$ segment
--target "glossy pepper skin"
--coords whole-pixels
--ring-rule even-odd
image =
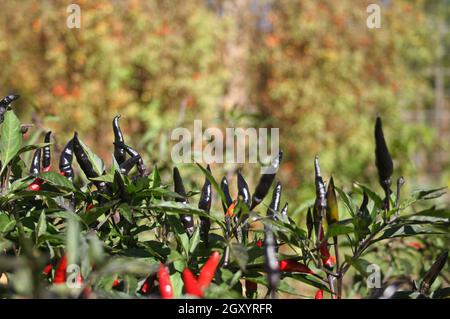
[[[35,176],[39,174],[41,170],[41,156],[42,152],[41,149],[37,149],[34,154],[32,160],[31,166],[29,171],[30,175]]]
[[[74,174],[74,172],[72,167],[73,157],[73,139],[71,139],[66,145],[63,150],[60,157],[59,164],[59,169],[62,174],[67,178],[72,181]]]
[[[121,130],[119,123],[120,115],[118,115],[114,117],[112,124],[114,136],[114,159],[115,157],[117,163],[120,165],[125,162],[126,158],[126,153],[125,149],[118,146],[118,144],[122,143],[124,144],[125,143],[122,131]]]
[[[183,271],[182,276],[184,284],[185,293],[188,294],[202,298],[204,294],[203,293],[202,289],[200,289],[199,285],[196,278],[195,277],[191,271],[187,268],[186,267]]]
[[[55,274],[54,276],[53,283],[58,284],[65,283],[66,281],[67,261],[67,257],[68,256],[64,255],[59,262],[55,270]]]
[[[200,199],[198,204],[198,208],[208,213],[210,212],[212,200],[212,187],[210,181],[205,176],[205,181],[202,188],[201,193]],[[200,217],[201,224],[200,228],[202,240],[208,245],[208,238],[211,222],[209,218],[204,217]],[[211,173],[210,165],[207,165],[207,170]]]
[[[231,204],[233,201],[230,194],[229,188],[228,181],[226,177],[223,177],[220,185],[221,189],[225,196],[226,202],[227,203],[222,203],[223,209],[225,214],[227,212],[228,208]]]
[[[389,199],[390,193],[391,177],[393,173],[393,162],[386,143],[382,127],[382,123],[380,117],[377,117],[375,127],[375,155],[376,161],[375,161],[378,172],[379,182],[385,192],[386,197],[385,198],[384,208],[389,211]]]
[[[249,208],[251,203],[251,198],[248,185],[241,173],[238,170],[237,175],[237,182],[238,192],[238,196],[242,197],[243,204],[247,205]]]
[[[45,146],[43,149],[42,168],[43,166],[44,171],[48,171],[51,165],[51,153],[50,146]],[[52,132],[50,131],[48,131],[45,135],[44,139],[44,143],[50,143],[50,140]]]
[[[278,155],[273,159],[268,171],[271,173],[266,174],[262,174],[258,183],[252,196],[252,204],[249,210],[253,210],[258,204],[260,204],[267,194],[275,178],[276,173],[280,165],[282,158],[283,153],[281,150]]]
[[[264,249],[265,255],[265,268],[267,276],[268,288],[268,292],[273,296],[278,285],[280,280],[279,263],[277,258],[276,249],[276,240],[272,230],[271,226],[266,226],[265,231]]]
[[[131,170],[134,166],[139,164],[141,158],[139,157],[141,156],[134,156],[124,161],[119,167],[122,174],[127,175],[128,175]]]
[[[297,261],[291,260],[280,260],[279,263],[279,270],[283,272],[296,272],[310,274],[314,274],[312,273],[314,272],[305,265]]]
[[[78,133],[75,133],[73,139],[73,148],[75,156],[80,167],[88,179],[99,177],[99,175],[95,171],[93,165],[89,159],[87,154],[82,145],[78,137]],[[94,183],[99,191],[103,192],[107,190],[106,183],[102,182],[95,181]]]
[[[159,288],[160,294],[163,299],[172,299],[174,295],[173,289],[169,274],[167,267],[163,264],[161,262],[159,270],[157,274],[158,279],[159,283]]]
[[[315,299],[323,299],[323,291],[324,290],[318,289],[315,295]]]
[[[138,171],[141,176],[145,176],[147,173],[147,169],[143,161],[142,157],[139,152],[138,152],[132,148],[132,147],[121,142],[116,142],[113,144],[117,146],[122,149],[133,158],[134,157],[138,157],[139,161],[138,159],[137,167]]]
[[[21,97],[18,95],[10,94],[12,95],[9,95],[0,100],[0,124],[3,123],[4,119],[4,115],[8,109],[8,108],[13,101],[14,101]]]
[[[289,223],[288,211],[288,207],[289,207],[288,203],[286,202],[282,209],[281,208],[280,216],[282,220],[288,223]]]
[[[174,191],[178,194],[184,198],[182,199],[178,199],[180,198],[175,199],[175,201],[187,204],[188,202],[186,193],[184,185],[181,176],[177,167],[174,167],[173,171]],[[192,215],[188,215],[182,214],[180,217],[182,223],[189,237],[194,233],[194,220]]]
[[[444,251],[444,252],[439,255],[439,256],[425,275],[421,283],[419,290],[420,293],[426,295],[434,282],[445,265],[448,258],[448,251]]]
[[[198,283],[199,287],[203,290],[207,288],[210,284],[214,277],[215,273],[216,270],[221,258],[220,253],[216,251],[214,251],[210,256],[207,261],[202,268],[199,275],[198,279]]]
[[[278,213],[280,205],[281,197],[282,187],[280,182],[278,182],[275,187],[273,191],[271,202],[267,211],[267,216],[271,216],[274,220],[278,220]]]

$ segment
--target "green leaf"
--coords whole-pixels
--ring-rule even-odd
[[[373,241],[373,242],[380,241],[386,239],[398,237],[406,237],[424,234],[442,234],[442,233],[427,229],[419,225],[396,225],[388,228],[384,231],[382,235]]]
[[[192,254],[194,252],[200,241],[200,229],[198,226],[195,230],[195,231],[189,242],[189,252]]]
[[[350,226],[348,226],[341,222],[337,222],[330,225],[328,227],[326,235],[326,238],[330,238],[336,236],[345,235],[350,234],[354,232],[354,228]],[[349,220],[350,222],[352,221],[350,220]]]
[[[362,259],[356,259],[348,255],[345,255],[345,259],[347,263],[355,268],[362,276],[367,277],[368,275],[367,270],[366,272],[367,267],[369,264],[368,262]]]
[[[0,158],[2,166],[0,172],[1,177],[10,161],[16,156],[20,149],[22,141],[22,136],[20,128],[20,122],[19,120],[13,111],[7,111],[4,117],[4,121],[1,127],[0,132]]]
[[[248,263],[249,257],[246,247],[239,243],[231,243],[230,246],[230,252],[232,257],[234,261],[236,261],[239,267],[240,267],[244,272]]]
[[[99,176],[103,175],[105,168],[103,160],[98,156],[85,144],[79,138],[80,143],[82,147],[85,151],[87,155],[90,162],[92,163],[94,170]]]
[[[38,177],[45,181],[51,185],[64,190],[69,191],[74,191],[75,189],[72,182],[68,179],[60,174],[55,172],[44,172],[38,175],[40,176]]]
[[[150,177],[151,177],[151,180],[150,187],[153,188],[159,187],[161,184],[161,178],[157,167],[155,164],[155,166]]]
[[[40,215],[37,225],[36,230],[36,239],[39,239],[42,235],[46,233],[47,229],[46,215],[45,214],[44,210],[43,210]]]

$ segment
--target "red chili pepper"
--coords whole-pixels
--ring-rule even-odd
[[[320,247],[319,247],[322,258],[322,261],[325,266],[329,268],[334,268],[332,267],[336,264],[336,260],[335,256],[331,256],[329,251],[327,242],[325,241],[321,243]],[[320,237],[320,241],[322,241],[324,236],[323,232],[323,228],[321,228]]]
[[[263,241],[260,239],[259,238],[256,244],[258,248],[262,248],[263,246]]]
[[[51,170],[51,166],[46,166],[48,167],[45,167],[41,170],[44,172],[50,172]]]
[[[230,204],[227,210],[225,215],[229,217],[233,218],[235,214],[234,215],[235,202],[234,202]]]
[[[187,268],[185,268],[182,273],[185,291],[185,293],[202,298],[203,296],[203,292],[199,286],[198,282],[193,273]]]
[[[315,295],[315,299],[323,299],[323,291],[324,290],[318,289]]]
[[[144,295],[148,295],[150,293],[156,279],[156,275],[154,274],[152,275],[147,277],[140,289],[140,293]]]
[[[119,280],[120,279],[116,278],[115,279],[112,286],[114,288],[118,286],[119,284]]]
[[[210,256],[209,258],[202,268],[200,272],[198,280],[199,286],[202,289],[206,289],[209,285],[214,277],[215,272],[218,265],[220,261],[220,253],[216,251],[214,251]]]
[[[289,272],[298,272],[302,273],[313,274],[314,272],[305,265],[299,262],[292,260],[283,260],[279,261],[279,267],[280,271]]]
[[[172,299],[173,297],[173,289],[170,278],[168,270],[165,266],[165,265],[161,263],[160,266],[158,273],[159,287],[160,293],[162,298],[165,299]]]
[[[46,276],[48,276],[51,272],[52,268],[52,264],[49,264],[45,266],[43,270],[43,274]]]
[[[53,283],[58,284],[67,282],[66,281],[66,277],[67,263],[67,259],[66,255],[64,255],[59,262],[55,271],[54,280],[53,278]]]
[[[93,203],[89,203],[86,208],[86,211],[89,211],[94,208],[94,204]]]

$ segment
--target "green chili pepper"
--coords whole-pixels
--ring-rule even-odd
[[[181,176],[177,167],[174,167],[173,172],[174,187],[174,191],[178,194],[184,198],[182,199],[177,198],[176,201],[179,202],[186,204],[188,203],[187,197],[183,182]],[[193,216],[184,214],[180,214],[180,218],[187,233],[191,237],[194,232],[194,223]]]

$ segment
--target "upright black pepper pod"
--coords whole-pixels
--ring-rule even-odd
[[[176,201],[179,202],[187,204],[188,202],[186,193],[183,182],[181,176],[177,167],[174,167],[173,171],[174,191],[179,195],[183,197],[183,199],[181,199],[177,198]],[[194,231],[194,220],[192,215],[181,214],[180,219],[189,237],[193,235]]]
[[[32,161],[29,172],[31,174],[29,175],[35,176],[39,174],[41,170],[41,149],[36,149],[35,153],[34,153]]]
[[[238,196],[240,196],[242,198],[243,204],[247,205],[247,207],[250,207],[251,202],[251,198],[248,185],[241,173],[238,170],[237,174],[237,178]]]
[[[51,164],[51,152],[49,144],[48,146],[43,147],[43,154],[42,163],[42,167],[45,169],[49,168]],[[50,140],[52,132],[50,131],[48,131],[45,135],[44,139],[44,143],[50,143]]]
[[[252,210],[264,199],[268,192],[275,178],[276,172],[277,172],[281,162],[283,154],[281,150],[273,160],[271,164],[267,171],[270,172],[266,174],[262,174],[253,194],[252,199],[252,204],[249,210]]]
[[[278,220],[279,219],[277,215],[279,210],[281,198],[282,187],[280,182],[278,182],[275,187],[273,191],[271,202],[267,211],[267,216],[271,216],[274,220]]]
[[[205,176],[205,181],[201,191],[200,199],[198,204],[198,208],[204,211],[209,214],[211,208],[212,198],[212,187],[209,179]],[[200,232],[202,240],[208,245],[208,238],[211,222],[209,218],[205,217],[200,217]],[[207,170],[211,173],[210,165],[207,165]]]
[[[308,239],[311,239],[312,232],[314,224],[313,217],[311,210],[311,208],[309,207],[307,212],[306,225],[307,225]]]
[[[122,131],[121,130],[119,123],[120,116],[119,115],[114,117],[112,125],[113,126],[114,138],[114,156],[116,160],[116,162],[120,165],[125,162],[126,158],[126,153],[125,149],[118,146],[121,143],[125,143]]]
[[[381,119],[377,116],[375,127],[375,155],[376,161],[375,161],[378,172],[379,182],[383,189],[385,193],[384,209],[389,210],[390,193],[391,177],[393,173],[393,162],[386,143],[383,132]]]
[[[224,203],[222,202],[223,209],[225,214],[226,214],[228,208],[232,203],[233,201],[230,194],[228,182],[226,178],[227,177],[223,177],[220,185],[222,192],[224,193],[226,202]]]
[[[63,150],[60,157],[59,164],[59,168],[60,172],[64,174],[64,176],[70,180],[72,180],[74,175],[74,172],[72,167],[73,157],[73,139],[71,139],[66,145]]]
[[[127,175],[134,166],[139,164],[140,159],[141,160],[140,156],[135,156],[128,159],[121,164],[120,163],[120,167],[119,167],[122,174]]]

